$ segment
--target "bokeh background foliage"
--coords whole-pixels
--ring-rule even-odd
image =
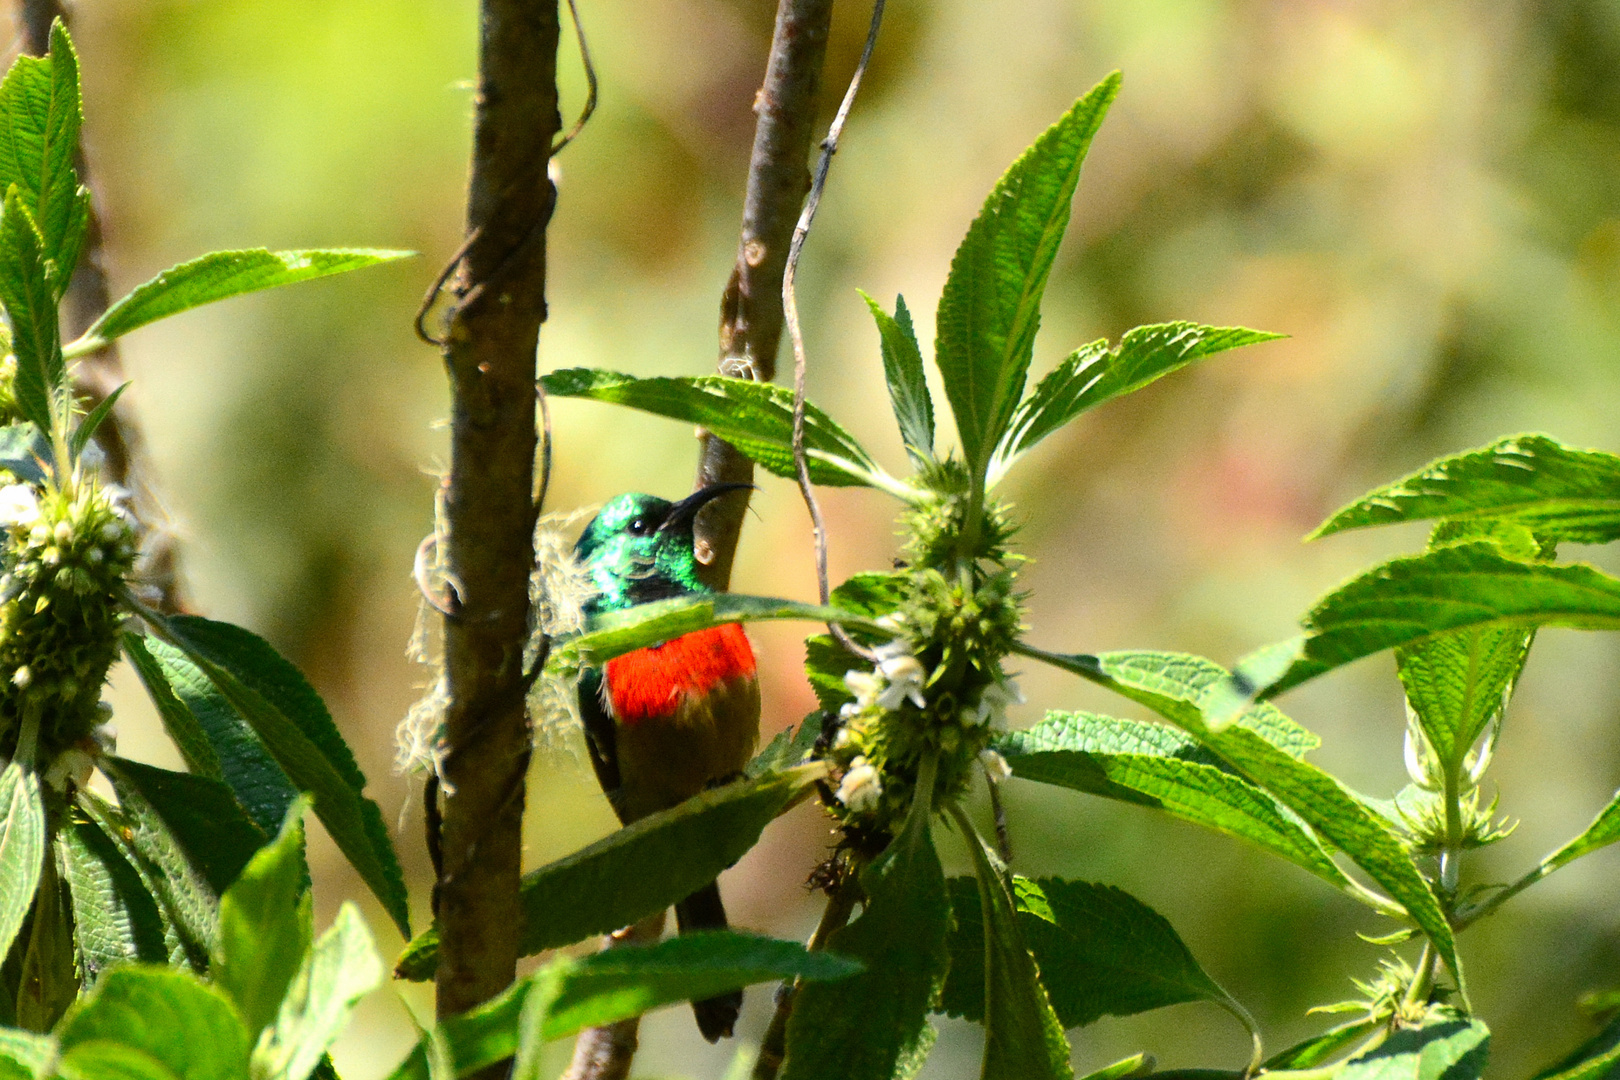
[[[1005,490],[1029,517],[1031,639],[1063,651],[1162,646],[1228,659],[1284,636],[1314,597],[1377,557],[1421,547],[1421,527],[1346,535],[1301,548],[1298,539],[1345,499],[1440,454],[1519,430],[1546,430],[1573,444],[1620,449],[1620,7],[1599,1],[1388,3],[1033,0],[895,0],[800,275],[815,399],[894,469],[903,462],[881,389],[876,335],[854,287],[930,310],[961,232],[1001,168],[1070,101],[1116,66],[1127,84],[1091,153],[1069,236],[1050,283],[1036,374],[1078,343],[1170,317],[1288,332],[1292,338],[1187,371],[1066,431],[1030,457]],[[408,320],[434,268],[459,242],[474,56],[474,6],[461,0],[102,0],[74,12],[86,83],[86,147],[105,218],[115,295],[196,251],[250,245],[416,247],[423,261],[194,313],[126,339],[124,350],[199,609],[259,629],[315,679],[350,736],[387,814],[404,806],[402,849],[415,896],[427,896],[418,801],[390,772],[392,731],[421,678],[401,654],[416,604],[408,571],[443,452],[444,382],[433,352],[412,338]],[[562,161],[542,365],[691,375],[712,369],[719,293],[734,254],[752,115],[774,5],[763,0],[586,0],[582,5],[603,80],[602,110]],[[1212,975],[1256,1013],[1277,1048],[1314,1028],[1303,1008],[1348,995],[1347,973],[1369,974],[1381,951],[1352,935],[1384,928],[1298,871],[1146,812],[1090,800],[1080,828],[1054,810],[1075,796],[1011,788],[1018,869],[1124,886],[1170,918]],[[1580,829],[1620,782],[1620,643],[1611,636],[1544,632],[1511,711],[1493,774],[1521,830],[1480,858],[1505,878]],[[1493,1028],[1493,1073],[1520,1076],[1585,1034],[1571,1002],[1620,968],[1612,850],[1565,870],[1462,942],[1476,1004]],[[689,486],[696,444],[682,425],[583,403],[557,402],[554,510],[592,503],[627,488],[673,495]],[[1315,760],[1374,795],[1402,786],[1400,692],[1387,654],[1290,695],[1284,708],[1325,738]],[[802,935],[815,915],[799,883],[828,838],[817,810],[801,807],[727,878],[738,922],[782,936]],[[1086,1068],[1147,1048],[1166,1066],[1243,1061],[1246,1038],[1216,1009],[1187,1005],[1077,1033],[1076,1066]],[[791,484],[764,476],[735,573],[740,591],[813,598],[807,527]],[[565,738],[536,764],[529,860],[541,862],[610,831],[612,816]],[[874,492],[828,492],[834,578],[889,562],[892,504]],[[410,1036],[396,1005],[377,994],[336,1056],[345,1077],[381,1076]],[[649,1075],[714,1075],[726,1064],[675,1011],[647,1022],[640,1068]],[[793,627],[759,628],[770,731],[811,708]],[[1026,672],[1031,701],[1120,712],[1119,703],[1053,672]],[[331,848],[315,843],[319,925],[361,888]],[[867,11],[840,8],[827,81],[840,86],[854,62]],[[972,1029],[947,1023],[928,1075],[957,1076],[978,1056]],[[161,737],[126,719],[123,752],[161,763]],[[757,1039],[769,995],[754,993],[741,1031]],[[584,98],[577,67],[565,61],[565,102]]]

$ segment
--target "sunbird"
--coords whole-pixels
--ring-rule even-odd
[[[758,741],[760,698],[754,653],[741,626],[734,623],[688,634],[617,657],[582,673],[577,695],[590,757],[601,786],[621,822],[628,824],[740,776]],[[751,486],[733,483],[710,485],[676,503],[645,494],[622,494],[608,501],[583,532],[574,549],[595,587],[584,613],[593,615],[678,596],[714,591],[699,579],[692,524],[699,510],[714,499]],[[721,929],[728,925],[717,883],[711,882],[675,905],[680,932]],[[740,991],[692,1003],[699,1029],[709,1043],[731,1035],[744,998]]]

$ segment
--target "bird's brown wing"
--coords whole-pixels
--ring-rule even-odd
[[[617,753],[617,735],[615,723],[604,702],[603,677],[601,669],[587,669],[582,673],[578,688],[579,710],[585,732],[587,748],[600,786],[623,823],[624,817],[621,807],[622,799],[622,780]]]

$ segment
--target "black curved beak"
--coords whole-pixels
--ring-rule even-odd
[[[657,530],[659,536],[672,531],[689,531],[699,511],[707,504],[715,499],[736,491],[752,490],[755,485],[742,483],[719,483],[703,488],[675,504]]]

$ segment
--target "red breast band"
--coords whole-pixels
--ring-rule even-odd
[[[749,642],[740,624],[728,624],[712,629],[691,633],[664,643],[616,657],[605,664],[606,681],[614,715],[620,723],[629,724],[673,715],[687,696],[703,696],[727,680],[755,677],[756,661]]]

